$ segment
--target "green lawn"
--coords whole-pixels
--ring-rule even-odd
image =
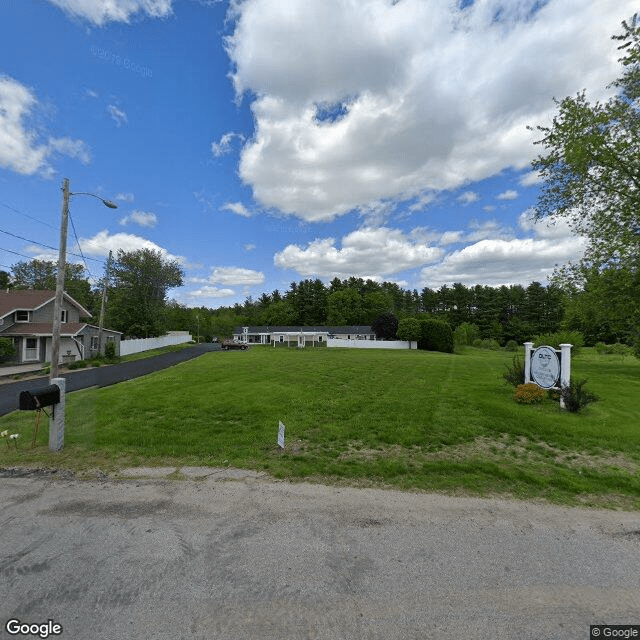
[[[29,449],[34,418],[33,413],[19,412],[0,418],[0,430],[20,431],[22,438],[19,450],[2,446],[0,465],[61,466],[79,471],[98,468],[111,471],[121,466],[157,464],[231,466],[264,470],[277,477],[485,495],[503,495],[600,506],[640,508],[640,361],[627,356],[597,355],[587,348],[573,361],[573,378],[588,378],[587,387],[601,399],[578,415],[563,411],[551,400],[531,407],[513,402],[513,389],[502,382],[501,374],[513,354],[471,349],[455,355],[417,351],[363,351],[343,349],[278,349],[255,347],[246,352],[215,352],[146,377],[111,387],[73,393],[67,397],[67,426],[64,452],[48,453],[46,422],[44,418],[36,449]],[[285,452],[277,448],[278,420],[287,425]]]

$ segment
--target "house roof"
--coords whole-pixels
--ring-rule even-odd
[[[319,325],[315,326],[248,326],[248,333],[307,332],[326,332],[332,334],[358,334],[373,333],[371,326],[367,325],[335,326],[330,326]],[[234,334],[242,334],[243,328],[241,325],[234,330]]]
[[[4,317],[17,310],[34,310],[38,309],[46,304],[55,300],[55,291],[45,290],[30,290],[22,290],[0,291],[0,318]],[[82,316],[91,317],[91,313],[64,291],[64,298],[80,310]]]

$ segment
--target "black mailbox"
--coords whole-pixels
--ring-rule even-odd
[[[60,389],[56,384],[40,388],[21,392],[19,396],[19,410],[34,410],[60,403]]]

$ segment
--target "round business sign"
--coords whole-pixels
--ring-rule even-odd
[[[557,353],[552,347],[546,346],[541,346],[534,350],[531,356],[531,376],[533,380],[539,387],[547,389],[551,388],[557,385],[560,375],[560,362]]]

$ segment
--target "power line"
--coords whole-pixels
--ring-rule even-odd
[[[30,239],[25,238],[16,234],[0,229],[0,232],[18,239],[38,245],[52,250],[58,253],[59,249]],[[69,251],[69,255],[85,259],[83,255],[73,253]],[[91,260],[97,262],[103,262],[102,260],[91,258],[86,259]],[[31,255],[30,259],[34,258]],[[24,257],[29,257],[28,255]]]
[[[18,214],[35,221],[40,223],[51,228],[56,229],[56,227],[44,221],[29,215],[10,206],[4,203],[0,203],[0,205]]]
[[[28,259],[32,259],[33,257],[7,249],[3,248],[0,248],[0,250],[20,256]]]
[[[71,222],[72,228],[76,242],[85,266],[85,269],[91,278],[95,277],[91,273],[86,262],[84,255],[82,254],[82,250],[79,242],[75,227],[72,216],[69,211],[69,218]],[[73,255],[75,254],[70,254]]]

